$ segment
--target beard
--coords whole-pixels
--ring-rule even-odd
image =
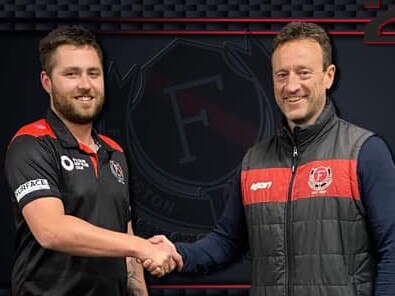
[[[59,92],[56,88],[53,88],[51,94],[52,101],[55,111],[65,119],[70,122],[78,124],[85,124],[92,123],[99,115],[103,106],[104,102],[104,98],[103,94],[99,94],[95,97],[95,101],[94,105],[88,108],[84,108],[84,106],[80,106],[74,99],[75,96],[87,96],[91,95],[89,90],[87,91],[80,91],[76,94],[70,95]]]

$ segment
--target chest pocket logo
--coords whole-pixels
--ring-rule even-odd
[[[61,158],[61,164],[64,169],[68,171],[73,171],[74,169],[79,170],[84,170],[84,169],[89,167],[89,165],[86,160],[77,158],[71,158],[65,155],[62,155]]]
[[[124,176],[123,171],[121,165],[117,162],[112,160],[111,159],[109,163],[111,171],[111,172],[117,179],[119,183],[125,184],[124,180]]]
[[[64,169],[68,171],[72,171],[74,168],[74,164],[72,160],[67,156],[66,155],[62,155],[61,158],[61,164]]]
[[[312,168],[309,175],[309,179],[308,183],[311,189],[323,193],[324,190],[328,188],[332,181],[332,171],[330,167],[319,166],[319,167]]]

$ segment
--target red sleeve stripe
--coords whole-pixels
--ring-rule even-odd
[[[292,201],[307,198],[331,197],[352,198],[360,201],[360,195],[357,177],[357,164],[356,160],[325,160],[321,161],[314,161],[298,167],[296,173],[292,190]],[[257,169],[242,171],[241,178],[243,201],[245,205],[256,203],[269,202],[287,202],[289,189],[291,178],[291,168],[271,168],[269,169]]]
[[[27,125],[26,125],[19,129],[15,136],[13,137],[12,142],[16,137],[20,136],[25,135],[35,136],[33,137],[49,136],[53,138],[57,138],[55,134],[45,119],[41,119],[41,120],[36,121]]]
[[[99,137],[107,144],[112,148],[118,151],[123,152],[123,151],[122,147],[113,140],[110,138],[103,135],[99,134]]]

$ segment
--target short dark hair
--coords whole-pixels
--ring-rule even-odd
[[[40,40],[39,45],[39,49],[42,68],[45,71],[50,75],[54,66],[52,57],[57,48],[62,45],[73,45],[78,47],[83,46],[89,46],[93,47],[96,51],[99,57],[101,62],[103,62],[103,53],[101,48],[96,39],[96,36],[91,32],[85,28],[81,26],[62,26],[55,29],[48,33],[44,38]]]
[[[329,37],[325,30],[320,26],[314,23],[298,22],[291,22],[284,26],[274,39],[272,50],[272,54],[281,45],[287,42],[297,40],[306,39],[310,39],[314,40],[321,46],[323,53],[323,66],[324,70],[330,65],[332,64],[332,48]]]

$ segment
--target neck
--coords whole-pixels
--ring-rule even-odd
[[[92,123],[86,124],[77,124],[69,122],[64,122],[65,124],[74,137],[76,138],[78,142],[83,144],[87,146],[93,151],[96,153],[98,149],[92,136]]]
[[[93,142],[92,135],[92,123],[86,124],[78,124],[66,121],[63,121],[69,130],[72,134],[78,141],[79,142],[88,146],[91,146]]]
[[[77,140],[79,142],[87,146],[92,146],[92,144],[94,144],[92,136],[91,137],[92,131],[92,122],[91,122],[84,124],[75,123],[70,121],[66,119],[62,116],[58,112],[54,111],[65,125],[71,133]]]
[[[292,121],[287,119],[287,122],[292,133],[294,132],[295,127],[297,127],[297,126],[302,128],[310,126],[316,124],[318,120],[325,110],[326,103],[324,100],[324,104],[320,107],[319,111],[308,119],[304,119],[303,122]]]

